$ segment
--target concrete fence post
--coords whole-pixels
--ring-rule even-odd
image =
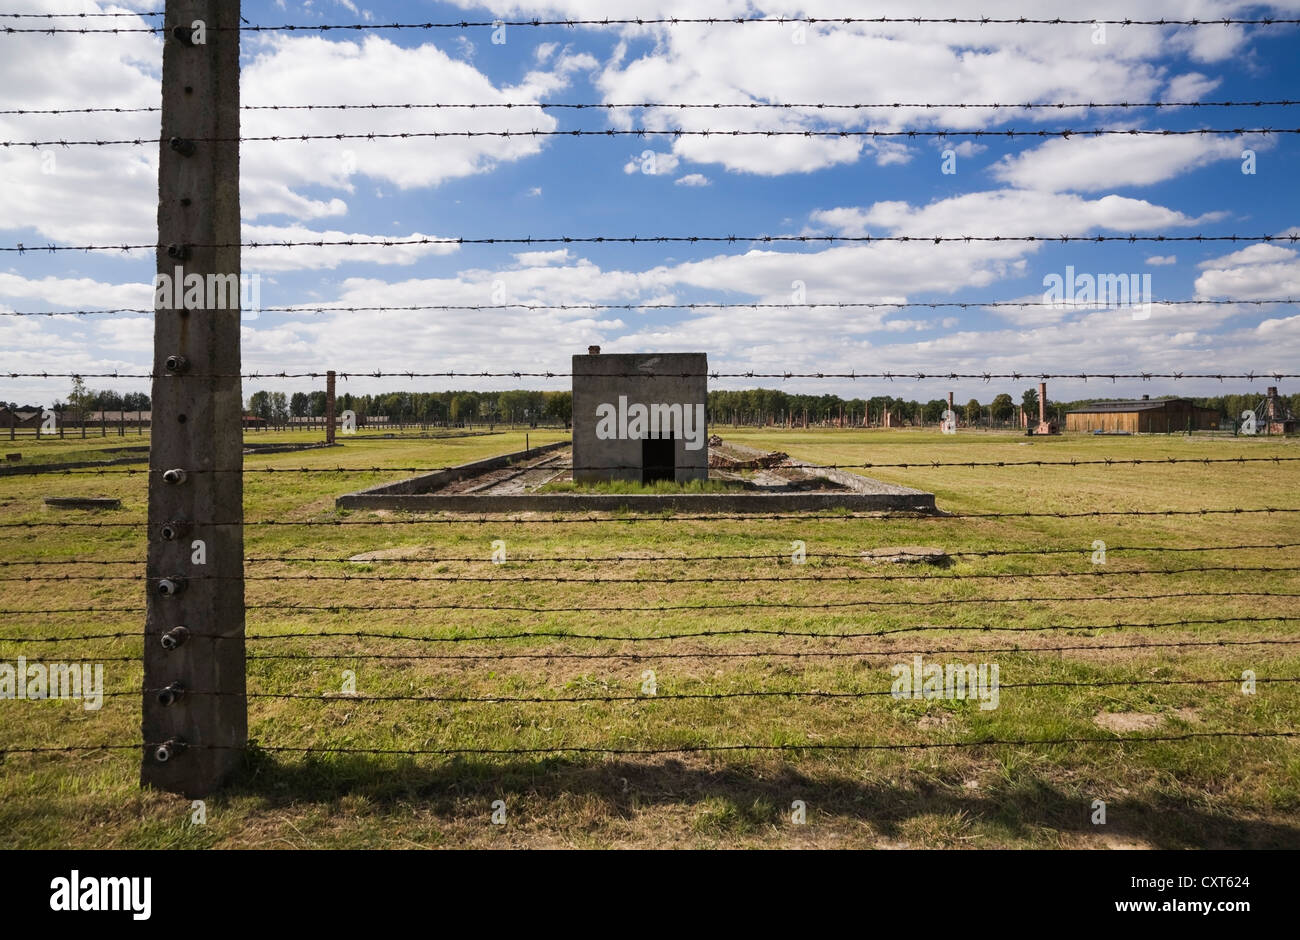
[[[335,442],[336,386],[336,372],[328,369],[327,374],[325,426],[326,443],[332,446]]]
[[[237,290],[225,309],[185,309],[183,298],[173,298],[174,306],[156,310],[152,397],[144,670],[142,783],[199,798],[218,788],[240,762],[247,738],[244,620],[240,315]],[[239,0],[166,0],[163,60],[157,270],[174,281],[181,265],[185,275],[240,277],[239,145]]]

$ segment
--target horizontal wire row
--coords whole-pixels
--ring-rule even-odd
[[[1300,24],[1300,18],[1273,17],[1161,18],[1108,18],[962,17],[859,17],[785,17],[734,16],[730,17],[656,17],[462,20],[458,21],[331,24],[296,24],[223,26],[209,26],[208,31],[277,32],[383,31],[523,27],[626,27],[706,25],[710,26],[760,24],[785,26],[908,25],[997,25],[1210,27],[1247,25],[1268,27]],[[161,34],[167,31],[164,27],[3,27],[2,32],[20,34],[127,34],[138,33]],[[77,17],[82,14],[23,13],[0,15],[7,18],[54,18]],[[159,16],[163,13],[130,13],[121,16]]]
[[[294,693],[274,692],[225,692],[185,689],[184,696],[232,697],[244,699],[305,700],[329,703],[378,702],[426,702],[456,704],[561,704],[608,703],[780,698],[793,699],[843,699],[856,700],[897,695],[891,690],[838,691],[834,690],[748,690],[713,692],[662,693],[637,695],[535,696],[502,695],[478,696],[439,694]],[[1052,688],[1093,688],[1157,686],[1205,686],[1242,683],[1240,676],[1228,678],[1102,680],[1045,680],[1015,683],[998,682],[998,690]],[[165,689],[144,689],[127,691],[104,691],[103,698],[131,697],[169,691]],[[1300,682],[1300,677],[1254,678],[1256,684],[1287,684]]]
[[[1097,578],[1131,576],[1168,576],[1192,573],[1226,572],[1245,573],[1281,573],[1300,572],[1300,566],[1247,566],[1222,565],[1164,569],[1133,569],[1109,570],[1098,568],[1075,572],[1057,572],[942,574],[909,574],[764,576],[760,575],[683,577],[679,576],[644,576],[617,578],[579,578],[559,576],[529,576],[495,577],[463,575],[235,575],[228,576],[196,575],[186,581],[239,580],[249,582],[271,581],[356,582],[457,582],[507,584],[515,582],[530,583],[613,584],[675,584],[696,583],[719,584],[762,582],[805,583],[857,582],[911,580],[946,581],[1043,579],[1054,578]],[[46,583],[84,581],[141,581],[138,575],[62,574],[47,575],[0,576],[0,582]],[[146,582],[169,580],[162,577],[149,577]]]
[[[1260,136],[1300,134],[1300,128],[1085,129],[1081,130],[966,130],[950,129],[928,130],[907,129],[899,130],[688,129],[631,128],[594,130],[453,130],[311,134],[243,135],[235,137],[187,137],[189,143],[290,142],[446,138],[632,137],[639,138],[666,137],[793,137],[827,139],[880,138],[946,138],[950,137],[1057,138],[1063,139],[1120,136],[1256,135]],[[14,140],[0,140],[0,148],[99,146],[141,146],[167,143],[170,138],[155,138]]]
[[[825,103],[780,103],[774,102],[696,103],[634,102],[612,103],[521,102],[321,104],[296,104],[240,105],[242,111],[302,111],[486,109],[595,110],[639,109],[685,110],[695,109],[726,110],[740,109],[821,110],[953,109],[1085,109],[1287,107],[1300,105],[1298,100],[1191,101],[992,103]],[[39,109],[0,109],[0,115],[50,115],[104,113],[152,113],[162,111],[159,106]]]
[[[458,514],[459,518],[415,519],[409,518],[296,520],[272,519],[248,519],[208,522],[207,526],[253,526],[319,527],[406,525],[516,525],[655,522],[659,524],[702,521],[720,521],[741,522],[750,525],[757,521],[857,521],[865,519],[902,518],[935,520],[1043,518],[1066,519],[1120,517],[1175,517],[1192,516],[1300,513],[1300,507],[1258,507],[1254,508],[1202,508],[1186,510],[1127,510],[976,512],[957,512],[885,511],[873,513],[764,513],[757,516],[730,514],[681,514],[661,513],[653,515],[574,515],[567,517],[524,518],[497,514]],[[159,528],[161,524],[148,524],[144,522],[60,520],[56,521],[33,520],[0,522],[0,529],[13,528],[75,527],[82,528]]]
[[[507,564],[572,563],[684,563],[728,561],[774,561],[790,564],[789,552],[769,552],[713,555],[684,555],[602,556],[598,555],[532,556],[510,557]],[[245,563],[363,563],[370,564],[461,563],[481,563],[488,560],[480,556],[441,556],[430,558],[402,558],[390,557],[369,559],[319,556],[247,556]],[[1154,553],[1259,550],[1278,550],[1300,547],[1300,542],[1274,542],[1200,546],[1115,545],[1106,547],[1107,554],[1127,552],[1149,552]],[[998,557],[1020,555],[1090,554],[1094,549],[1073,546],[1025,549],[944,550],[943,555],[950,557]],[[118,565],[145,564],[145,559],[65,559],[9,560],[0,560],[0,568],[33,565]],[[812,552],[804,554],[807,560],[834,559],[863,560],[864,552]],[[932,553],[901,549],[889,552],[891,558],[932,559]]]
[[[1003,624],[917,624],[866,631],[837,632],[801,629],[744,627],[627,635],[550,630],[441,636],[372,630],[332,631],[304,631],[236,636],[191,631],[191,636],[215,641],[258,642],[310,639],[383,640],[427,644],[496,643],[539,640],[592,641],[630,643],[669,642],[743,636],[833,640],[861,640],[908,633],[946,632],[1007,633],[1037,634],[1064,631],[1159,629],[1244,623],[1298,623],[1300,616],[1185,617],[1160,621],[1116,621],[1086,624],[1063,623],[1015,627]],[[0,638],[0,642],[53,644],[122,639],[157,639],[162,633],[134,630],[59,636],[24,636]],[[144,608],[134,608],[126,612],[139,612]]]
[[[933,742],[913,742],[737,744],[690,744],[653,747],[611,747],[558,745],[524,748],[481,748],[459,747],[437,748],[383,748],[316,746],[276,746],[250,742],[248,746],[186,744],[185,749],[208,750],[245,750],[268,753],[325,754],[412,756],[446,756],[469,755],[521,756],[563,753],[620,756],[650,756],[691,753],[778,752],[846,752],[957,749],[999,746],[1036,746],[1156,744],[1211,739],[1263,739],[1300,737],[1300,731],[1257,730],[1253,731],[1209,731],[1172,734],[1104,737],[1088,736],[1045,738],[987,738],[965,741]],[[52,745],[32,747],[0,746],[0,757],[12,753],[65,753],[152,749],[171,742],[147,742],[143,744]]]
[[[337,653],[290,653],[248,654],[245,658],[250,661],[281,661],[290,660],[313,661],[336,660],[381,661],[403,660],[465,662],[528,660],[607,660],[625,658],[638,660],[791,658],[799,659],[892,657],[914,655],[935,656],[959,654],[1081,652],[1100,652],[1120,650],[1300,645],[1300,639],[1269,639],[1242,640],[1187,640],[1167,642],[1150,641],[1120,644],[1078,644],[1047,646],[937,647],[860,650],[775,650],[660,652],[641,650],[629,656],[615,652],[583,653],[556,651],[512,653],[503,651],[492,653],[381,653],[359,652]],[[141,663],[140,655],[84,658],[60,658],[66,663]],[[115,638],[140,638],[140,634],[116,634]],[[0,638],[0,643],[19,641]],[[255,635],[248,640],[261,639]]]
[[[330,313],[450,311],[629,310],[763,309],[890,309],[923,308],[929,309],[1034,308],[1097,310],[1116,309],[1191,306],[1257,306],[1298,303],[1297,298],[1267,299],[1148,300],[1122,305],[1085,301],[1021,301],[909,302],[899,301],[788,303],[736,302],[632,303],[605,303],[589,302],[568,304],[515,303],[376,306],[355,306],[257,307],[257,313],[325,314]],[[120,307],[99,309],[16,311],[0,310],[0,316],[42,316],[46,317],[130,314],[153,314],[169,308],[133,308]]]
[[[779,463],[763,469],[825,470],[830,469],[883,469],[982,468],[1124,466],[1160,466],[1194,464],[1198,465],[1268,463],[1275,464],[1300,462],[1300,456],[1278,456],[1250,457],[1240,456],[1217,458],[1204,457],[1186,458],[1129,458],[1109,457],[1092,459],[1002,461],[941,461],[841,464]],[[431,467],[397,466],[341,467],[275,467],[199,468],[187,470],[187,474],[210,474],[227,473],[250,474],[355,473],[431,473],[452,470],[456,466],[435,466]],[[37,465],[16,469],[7,475],[84,475],[93,476],[116,475],[162,475],[173,471],[158,469],[138,469],[129,467],[44,469]],[[603,471],[642,470],[641,465],[585,466],[578,469]],[[534,467],[514,467],[520,469],[570,470],[576,468],[570,464],[545,463]],[[682,465],[674,469],[699,469],[693,466]]]
[[[1300,232],[1279,234],[1245,235],[1064,235],[1052,236],[1030,235],[769,235],[595,236],[450,237],[362,238],[201,243],[186,243],[189,249],[205,249],[324,247],[398,247],[420,245],[498,245],[587,244],[699,244],[718,243],[735,244],[756,243],[760,244],[905,243],[913,244],[980,243],[1164,243],[1220,243],[1256,242],[1300,244]],[[23,254],[41,252],[157,250],[169,247],[159,243],[84,245],[55,245],[31,246],[21,244],[0,246],[0,251]]]
[[[1240,373],[1152,372],[1122,373],[1007,373],[844,372],[765,372],[752,370],[741,372],[664,372],[651,369],[634,372],[602,372],[601,376],[607,378],[640,378],[773,379],[924,380],[978,380],[988,382],[996,379],[1023,380],[1102,380],[1137,379],[1142,381],[1200,379],[1261,381],[1300,378],[1300,373],[1259,370]],[[336,370],[300,372],[186,373],[194,378],[295,379],[303,378],[326,379],[332,373],[337,379],[366,378],[570,378],[574,373],[562,371],[461,371],[427,372],[402,370],[348,371]],[[0,378],[73,378],[156,379],[158,373],[100,372],[24,372],[0,370]]]
[[[1148,594],[1098,595],[1065,595],[994,598],[985,597],[884,599],[864,599],[828,602],[766,601],[730,601],[721,603],[646,605],[565,605],[545,606],[521,604],[414,603],[385,605],[337,603],[315,604],[265,603],[245,604],[245,610],[272,610],[284,613],[304,613],[370,611],[432,611],[436,610],[499,611],[530,613],[583,612],[600,613],[654,613],[684,611],[777,609],[816,610],[834,610],[867,607],[921,607],[945,605],[1091,602],[1095,603],[1195,598],[1252,597],[1300,598],[1300,593],[1242,589],[1226,591],[1189,591]],[[74,613],[100,615],[146,612],[144,607],[67,607],[36,609],[0,609],[0,614],[14,616]]]
[[[0,13],[0,18],[13,19],[25,19],[108,18],[154,17],[165,16],[165,11],[139,11],[123,12],[6,12]]]

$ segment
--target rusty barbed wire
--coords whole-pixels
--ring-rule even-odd
[[[1300,462],[1300,456],[1277,456],[1251,457],[1162,458],[1127,458],[1109,457],[1092,459],[1003,461],[921,461],[890,463],[823,464],[780,462],[764,469],[826,470],[831,469],[920,469],[957,468],[976,469],[1032,467],[1077,467],[1096,466],[1114,467],[1161,466],[1192,464],[1201,465]],[[195,468],[185,472],[195,474],[277,474],[330,473],[337,474],[434,473],[456,469],[455,464],[446,466],[290,467]],[[159,476],[170,471],[155,468],[139,469],[127,467],[43,469],[39,465],[12,469],[7,476],[42,475],[50,476],[69,475],[103,476],[108,475],[143,476]],[[605,471],[642,470],[641,465],[584,466],[580,469]],[[574,465],[548,463],[536,469],[557,470],[573,470]],[[700,469],[689,465],[681,465],[674,469]]]
[[[693,650],[686,653],[657,653],[653,650],[637,650],[629,659],[799,659],[894,657],[910,655],[950,655],[965,654],[1103,653],[1107,650],[1192,649],[1199,647],[1270,646],[1298,646],[1300,640],[1279,640],[1274,637],[1260,640],[1177,640],[1169,642],[1146,641],[1129,644],[1077,644],[1050,646],[1005,646],[919,647],[913,649],[839,650]],[[403,659],[474,663],[521,659],[621,659],[624,653],[570,653],[547,649],[541,653],[373,653],[288,653],[248,654],[246,659],[273,662],[298,659],[313,662],[326,659],[393,660]],[[124,657],[63,658],[68,663],[140,663],[139,654]],[[55,640],[45,637],[38,640],[7,640],[0,636],[0,642],[72,642],[86,637]],[[92,634],[91,638],[142,638],[139,633],[117,633],[113,634]],[[260,640],[267,637],[251,636],[245,640]]]
[[[937,647],[860,650],[771,650],[660,652],[639,650],[633,655],[614,652],[582,653],[549,650],[542,652],[452,653],[372,653],[364,652],[247,654],[246,660],[285,661],[357,660],[361,661],[424,660],[474,663],[516,660],[607,660],[625,658],[638,660],[792,658],[797,659],[890,657],[920,655],[933,656],[965,654],[1029,654],[1053,652],[1103,652],[1111,650],[1131,650],[1214,647],[1285,646],[1300,645],[1300,639],[1265,638],[1245,640],[1190,640],[1166,642],[1149,641],[1121,644],[1078,644],[1049,646]],[[140,655],[61,658],[70,663],[141,663]],[[106,635],[115,638],[141,639],[140,633]],[[0,638],[0,643],[22,641]],[[48,638],[27,642],[51,642]]]
[[[0,18],[15,19],[51,19],[74,18],[124,18],[154,16],[165,16],[165,11],[132,11],[130,12],[8,12],[0,13]]]
[[[370,610],[467,610],[519,612],[523,613],[594,612],[654,613],[687,610],[750,610],[773,609],[830,610],[863,607],[906,607],[977,604],[1045,603],[1043,596],[1002,598],[946,598],[938,599],[898,598],[822,602],[818,603],[785,601],[731,601],[720,603],[652,605],[648,606],[620,605],[601,606],[583,605],[562,605],[548,606],[521,604],[413,604],[379,605],[343,604],[308,605],[272,603],[246,605],[246,609],[262,609],[286,612],[316,612]],[[1193,591],[1098,596],[1080,595],[1054,595],[1046,600],[1052,603],[1092,602],[1100,603],[1126,601],[1248,596],[1257,597],[1300,598],[1300,593],[1255,590],[1197,592]],[[0,611],[0,613],[21,613],[21,611]]]
[[[853,752],[883,750],[894,751],[1012,746],[1119,745],[1180,742],[1215,738],[1260,739],[1300,737],[1297,731],[1256,730],[1252,731],[1209,731],[1172,734],[1103,737],[1093,736],[1047,738],[987,738],[963,741],[931,742],[883,742],[747,744],[688,744],[653,747],[610,747],[565,745],[525,748],[483,748],[461,747],[433,748],[385,748],[263,745],[253,740],[247,746],[199,744],[184,744],[185,749],[206,750],[236,750],[267,753],[326,754],[364,754],[374,756],[450,756],[467,755],[520,756],[563,753],[596,755],[651,756],[688,753],[753,752]],[[138,742],[130,744],[81,744],[20,747],[0,745],[0,759],[8,754],[85,753],[120,750],[139,752],[173,742]]]
[[[1227,572],[1240,573],[1283,573],[1300,572],[1300,566],[1250,566],[1220,565],[1165,569],[1113,569],[1100,567],[1074,572],[1025,572],[920,574],[900,573],[865,575],[832,575],[766,576],[762,575],[682,577],[670,576],[644,576],[617,578],[580,578],[538,575],[505,577],[464,575],[321,575],[314,574],[282,575],[198,575],[190,577],[186,581],[238,580],[245,582],[393,582],[488,583],[504,585],[513,583],[598,584],[733,584],[779,582],[786,584],[915,580],[935,581],[1002,580],[1139,576],[1169,576],[1193,573]],[[141,581],[137,575],[72,574],[0,576],[0,582],[18,582],[37,584],[85,581]],[[168,579],[161,577],[151,577],[143,580],[153,583]]]
[[[1296,99],[1268,100],[1091,102],[947,103],[897,102],[851,103],[809,102],[805,103],[761,102],[672,103],[655,101],[574,103],[564,102],[476,102],[293,104],[240,105],[242,111],[258,111],[438,110],[483,109],[520,110],[534,108],[541,110],[619,110],[623,109],[704,110],[884,110],[904,108],[911,109],[1082,109],[1292,107],[1300,104]],[[159,106],[41,109],[0,109],[0,115],[49,115],[107,113],[155,113],[161,110]]]
[[[183,695],[291,701],[304,700],[335,704],[363,702],[413,702],[459,704],[516,704],[649,703],[677,701],[783,698],[788,699],[858,700],[881,697],[898,697],[891,689],[854,691],[777,689],[618,695],[554,696],[493,695],[479,696],[428,693],[414,694],[243,692],[184,689]],[[1045,680],[1015,683],[998,682],[997,690],[1053,688],[1096,688],[1162,686],[1206,686],[1243,683],[1239,676],[1230,678],[1096,680]],[[146,688],[141,690],[102,692],[104,698],[131,697],[171,690]],[[1292,677],[1260,677],[1253,680],[1256,684],[1286,684],[1300,682],[1300,676]]]
[[[633,658],[644,659],[857,658],[920,655],[934,656],[1000,653],[1099,652],[1110,650],[1126,650],[1274,645],[1289,646],[1300,645],[1300,639],[1270,639],[1248,640],[1216,640],[1132,643],[1126,644],[1082,644],[1024,647],[1020,646],[986,647],[893,649],[889,650],[786,650],[659,652],[638,650]],[[503,652],[481,654],[377,653],[314,653],[250,654],[249,660],[323,660],[327,659],[398,660],[402,659],[476,662],[512,660],[592,660],[621,658],[618,653],[578,653],[549,650],[545,652],[515,653]],[[117,661],[139,662],[139,657],[118,657]]]
[[[421,245],[670,244],[748,243],[767,244],[790,243],[806,244],[859,243],[993,243],[1008,242],[1031,243],[1219,243],[1254,242],[1300,244],[1300,233],[1256,235],[1063,235],[1051,236],[1029,235],[946,235],[924,236],[894,235],[772,235],[590,236],[454,237],[368,238],[192,243],[187,247],[202,249],[326,247],[397,247]],[[168,246],[157,243],[103,245],[53,245],[30,246],[21,243],[14,245],[0,245],[0,251],[17,253],[158,250]]]
[[[953,301],[933,302],[899,301],[785,303],[697,302],[675,303],[597,303],[553,304],[529,303],[372,306],[258,307],[257,313],[315,314],[376,312],[461,311],[481,312],[513,310],[530,311],[557,310],[670,310],[718,309],[723,310],[759,309],[888,309],[925,308],[929,309],[1036,308],[1093,310],[1191,306],[1257,306],[1300,303],[1295,297],[1268,299],[1155,300],[1123,305],[1092,301]],[[24,317],[29,316],[55,317],[129,314],[151,315],[170,308],[134,308],[118,307],[97,309],[18,311],[0,310],[0,316]]]
[[[1067,623],[1012,627],[1002,622],[987,624],[916,624],[869,631],[834,632],[788,628],[766,628],[746,627],[629,635],[590,633],[555,630],[518,631],[501,633],[437,636],[374,630],[333,631],[293,631],[270,634],[248,634],[241,637],[192,631],[190,636],[218,641],[263,642],[310,639],[385,640],[426,644],[453,644],[553,640],[637,643],[711,639],[742,636],[837,640],[860,640],[907,633],[947,632],[1009,633],[1037,634],[1064,631],[1159,629],[1246,623],[1298,623],[1300,616],[1259,616],[1182,618],[1160,621],[1114,621],[1106,623]],[[25,636],[0,638],[0,642],[52,644],[121,639],[158,639],[162,633],[136,630],[62,636]],[[116,609],[122,612],[142,612],[144,608]],[[96,609],[86,608],[74,612],[88,612]]]
[[[968,25],[985,26],[1010,25],[1156,27],[1264,26],[1269,27],[1300,24],[1300,19],[1283,17],[1139,18],[985,17],[859,17],[763,17],[742,15],[731,17],[699,17],[545,18],[338,24],[299,24],[289,23],[274,25],[208,26],[211,32],[291,32],[324,33],[334,31],[405,31],[442,29],[576,27],[656,27],[745,25],[812,26],[890,25],[909,26],[934,25]],[[14,34],[163,34],[165,27],[4,27],[2,32]],[[9,18],[58,18],[80,14],[5,14]],[[160,14],[120,14],[124,17]]]
[[[978,512],[923,512],[916,510],[885,510],[867,513],[829,511],[825,514],[811,513],[764,513],[757,516],[720,514],[586,515],[530,518],[484,513],[457,513],[458,518],[413,519],[409,518],[299,520],[270,519],[249,519],[208,522],[208,526],[256,525],[260,526],[321,527],[404,525],[510,525],[516,526],[556,524],[621,523],[739,522],[749,526],[758,521],[858,521],[866,519],[899,518],[934,520],[1049,518],[1060,519],[1123,517],[1165,517],[1300,513],[1300,507],[1254,507],[1250,508],[1201,508],[1185,510],[1125,510]],[[159,524],[148,524],[144,522],[60,520],[55,521],[31,520],[0,523],[0,529],[13,528],[74,527],[81,528],[158,528]]]
[[[1104,380],[1137,379],[1142,381],[1195,379],[1264,381],[1300,378],[1300,374],[1261,370],[1242,373],[1150,372],[1128,373],[983,373],[829,372],[759,372],[664,372],[649,371],[601,373],[604,378],[628,378],[782,379],[915,380],[978,381],[1009,380]],[[345,380],[367,378],[569,378],[573,373],[561,371],[538,372],[515,370],[500,372],[484,371],[462,372],[377,371],[335,371],[336,378]],[[86,371],[73,373],[0,371],[0,378],[72,378],[155,379],[158,374],[117,372],[99,373]],[[186,373],[193,378],[294,379],[304,378],[327,379],[330,372],[282,372],[221,373]]]
[[[511,557],[505,564],[574,563],[684,563],[730,561],[774,561],[789,564],[790,552],[775,551],[764,553],[749,553],[710,555],[660,555],[616,556],[584,555]],[[277,563],[422,564],[483,563],[489,560],[481,556],[441,556],[426,558],[402,558],[390,557],[369,559],[335,556],[248,556],[244,559],[247,564]],[[1116,545],[1106,547],[1107,554],[1126,552],[1150,552],[1154,553],[1259,550],[1278,550],[1300,547],[1300,542],[1274,542],[1197,546]],[[1020,555],[1090,554],[1095,550],[1090,547],[1071,546],[1025,549],[944,550],[943,555],[950,557],[994,557]],[[39,565],[108,565],[145,564],[145,558],[133,559],[68,559],[0,560],[0,567]],[[806,552],[806,559],[840,559],[865,560],[866,550],[854,552]],[[932,558],[932,554],[902,549],[890,552],[890,557],[914,558],[920,560]]]
[[[624,129],[609,128],[600,130],[452,130],[381,132],[377,131],[310,134],[243,135],[235,137],[196,137],[184,138],[190,144],[262,142],[280,143],[320,141],[468,138],[632,137],[640,139],[658,137],[726,137],[730,138],[771,137],[828,138],[848,139],[968,137],[978,139],[989,137],[1016,138],[1093,138],[1107,136],[1172,136],[1243,135],[1260,136],[1300,134],[1300,128],[1243,128],[1133,129],[1101,128],[1077,130],[969,130],[951,129],[929,130],[881,130],[707,129],[703,130],[638,128]],[[0,148],[102,146],[141,146],[163,144],[180,138],[160,138],[0,140]]]
[[[311,605],[303,604],[265,603],[245,604],[245,610],[273,610],[285,613],[334,613],[364,611],[414,611],[453,610],[528,613],[585,612],[598,613],[654,613],[693,610],[787,609],[810,610],[832,610],[862,607],[907,607],[975,604],[1107,602],[1251,596],[1255,597],[1300,598],[1300,593],[1255,590],[1248,590],[1111,595],[1065,595],[995,598],[979,597],[974,598],[900,599],[865,599],[819,603],[787,601],[732,601],[720,603],[659,605],[643,606],[621,605],[602,606],[576,605],[543,606],[519,604],[416,603],[387,605],[336,603]],[[146,612],[145,607],[67,607],[69,608],[0,609],[0,614],[16,616],[72,613],[102,615]]]

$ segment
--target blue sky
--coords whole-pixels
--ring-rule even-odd
[[[319,231],[360,237],[755,234],[1284,234],[1300,225],[1295,134],[1261,139],[1232,134],[1191,137],[882,141],[773,138],[574,138],[244,143],[242,152],[245,235],[252,240],[299,239]],[[788,23],[634,28],[507,28],[503,45],[486,29],[244,36],[242,94],[245,105],[398,102],[951,102],[1300,99],[1296,27],[1109,28],[1103,41],[1086,26],[816,26],[800,44]],[[566,370],[568,356],[596,342],[608,351],[705,351],[718,371],[1300,371],[1300,313],[1294,305],[1159,307],[1142,321],[1123,310],[826,310],[424,312],[310,316],[264,313],[244,325],[247,370]],[[244,274],[258,274],[263,306],[391,304],[789,302],[794,281],[805,283],[807,302],[1040,300],[1048,274],[1150,274],[1155,300],[1300,298],[1300,261],[1286,245],[670,245],[252,250],[244,252]],[[1300,107],[1035,111],[601,111],[245,112],[244,134],[473,129],[983,129],[1300,127]],[[156,147],[56,149],[51,167],[31,148],[0,151],[0,244],[111,243],[154,240]],[[151,37],[34,36],[0,36],[5,109],[157,105],[161,44]],[[969,4],[816,2],[792,8],[739,2],[597,2],[586,0],[484,7],[469,3],[243,2],[252,23],[353,23],[526,16],[724,15],[970,15]],[[46,310],[149,305],[152,256],[91,253],[0,258],[0,310]],[[152,327],[148,315],[83,318],[0,318],[0,370],[148,371]],[[4,140],[157,135],[157,114],[129,116],[0,116]],[[1142,5],[1152,17],[1300,15],[1300,1],[1269,4],[1160,0]],[[996,2],[981,5],[981,15],[1132,16],[1124,3]],[[66,395],[66,380],[0,380],[0,399],[48,402]],[[785,383],[790,390],[897,395],[897,385],[815,381]],[[1109,385],[1101,394],[1218,393],[1219,383],[1182,381],[1175,387]],[[10,10],[146,9],[158,4],[31,0]],[[916,383],[910,397],[940,397],[950,383]],[[301,390],[311,384],[255,381],[244,389]],[[354,392],[415,384],[354,380]],[[432,381],[422,388],[489,386],[488,381]],[[967,398],[1020,388],[957,387]],[[1089,392],[1078,382],[1053,397],[1079,399]],[[942,173],[946,147],[956,150],[955,174]],[[1244,149],[1255,151],[1255,174],[1242,173]],[[641,172],[645,150],[655,152],[655,173]],[[145,391],[148,383],[92,381]]]

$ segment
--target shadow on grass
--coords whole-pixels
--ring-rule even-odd
[[[379,811],[416,804],[435,816],[462,820],[468,811],[488,812],[492,800],[516,798],[537,806],[595,803],[607,818],[630,820],[656,808],[693,808],[707,828],[739,834],[766,825],[788,824],[793,800],[806,803],[808,823],[832,821],[867,823],[886,841],[905,841],[907,821],[920,817],[964,817],[1001,833],[1009,841],[1030,841],[1046,830],[1082,838],[1106,837],[1109,844],[1144,843],[1154,848],[1293,848],[1300,843],[1300,823],[1280,823],[1220,813],[1173,798],[1107,800],[1107,825],[1093,825],[1091,799],[1032,778],[983,790],[964,789],[959,779],[947,785],[918,774],[908,784],[820,771],[816,780],[785,764],[723,766],[670,759],[589,762],[557,757],[494,762],[459,758],[429,766],[413,758],[393,759],[354,755],[315,755],[289,760],[255,751],[224,793],[231,798],[254,797],[270,808],[332,803],[360,795]]]

